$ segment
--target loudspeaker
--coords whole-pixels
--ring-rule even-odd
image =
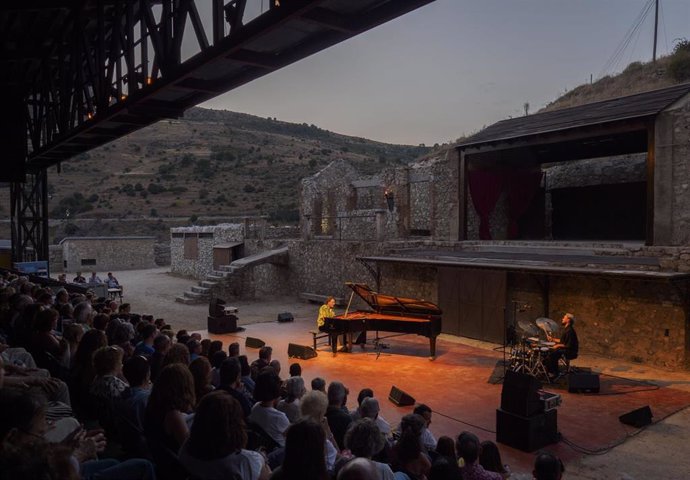
[[[307,360],[315,357],[319,354],[311,347],[290,343],[288,347],[288,358],[298,358],[303,360]]]
[[[527,417],[507,412],[501,409],[496,409],[496,441],[526,452],[532,452],[558,441],[557,420],[557,409]]]
[[[246,337],[245,347],[252,348],[261,348],[265,346],[265,342],[257,338],[250,337]]]
[[[237,317],[233,315],[229,315],[217,317],[211,316],[207,317],[207,329],[209,333],[218,334],[222,334],[235,332],[238,330],[237,325]]]
[[[209,301],[209,316],[214,316],[219,317],[224,315],[224,308],[226,301],[216,298]]]
[[[505,373],[501,395],[501,409],[507,412],[526,417],[539,413],[543,410],[543,404],[540,400],[538,391],[541,387],[541,384],[537,378],[532,375],[508,370]]]
[[[393,385],[389,394],[389,398],[392,402],[398,406],[411,406],[415,404],[415,399],[411,396],[400,389],[394,386]]]
[[[644,406],[644,407],[637,409],[622,415],[618,419],[624,424],[632,426],[637,428],[641,428],[647,425],[651,424],[652,419],[653,415],[649,406]]]
[[[572,393],[599,393],[600,389],[600,379],[599,374],[583,372],[577,372],[568,374],[568,391]]]
[[[281,323],[294,321],[294,319],[293,315],[289,312],[284,312],[277,315],[277,321]]]

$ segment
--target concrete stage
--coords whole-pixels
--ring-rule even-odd
[[[319,376],[327,381],[340,380],[349,388],[348,408],[355,408],[358,390],[367,387],[372,388],[381,405],[383,417],[394,425],[404,415],[412,412],[413,407],[397,407],[386,398],[393,384],[413,396],[418,403],[427,403],[435,411],[430,428],[437,438],[445,434],[454,438],[463,430],[473,431],[483,440],[495,440],[496,409],[500,404],[501,386],[488,382],[499,360],[503,358],[502,352],[473,345],[454,337],[440,336],[437,342],[437,359],[429,360],[429,341],[424,337],[409,335],[386,340],[390,347],[377,358],[373,346],[367,345],[365,351],[356,346],[353,354],[339,353],[335,358],[326,346],[319,347],[319,357],[310,360],[292,360],[287,357],[288,343],[312,345],[312,338],[308,331],[314,327],[314,320],[297,319],[291,323],[268,322],[245,325],[245,331],[227,335],[208,335],[206,331],[201,332],[205,337],[223,341],[224,347],[235,341],[240,343],[242,353],[247,354],[250,362],[258,357],[258,349],[245,349],[244,341],[247,336],[263,339],[273,350],[273,358],[281,362],[283,379],[287,374],[289,362],[300,361],[307,389],[312,378]],[[601,375],[601,394],[571,394],[562,386],[544,386],[545,390],[561,394],[564,402],[558,410],[558,429],[566,440],[587,450],[600,450],[623,441],[639,430],[619,423],[619,415],[646,405],[651,407],[656,422],[690,405],[690,392],[687,387],[687,372],[668,374],[664,381],[657,381],[645,368],[619,362],[584,356],[574,361],[573,365],[601,371],[601,363],[606,364],[605,370],[619,376]],[[499,444],[504,461],[517,473],[531,473],[534,455]],[[583,455],[562,441],[547,448],[561,457],[566,464]],[[658,387],[628,379],[622,376],[642,378],[655,383]]]

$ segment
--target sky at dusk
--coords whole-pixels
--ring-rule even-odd
[[[652,60],[653,8],[616,65],[603,70],[649,0],[437,0],[429,5],[205,103],[204,107],[236,111],[293,122],[314,124],[335,132],[394,143],[431,145],[450,141],[502,119],[523,114],[523,103],[528,102],[533,113],[568,90],[602,75],[621,72],[629,62]],[[690,0],[662,0],[658,52],[663,55],[670,52],[678,38],[690,38]]]

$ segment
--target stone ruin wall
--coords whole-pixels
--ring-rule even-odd
[[[223,243],[244,241],[244,224],[220,224],[215,226],[196,226],[172,228],[170,241],[171,259],[171,272],[177,274],[200,279],[204,279],[213,269],[213,246]],[[185,238],[178,235],[196,236],[198,249],[197,259],[186,259],[184,253]]]
[[[665,282],[650,282],[631,280],[584,277],[573,278],[552,277],[550,282],[549,317],[559,322],[563,315],[569,311],[577,317],[577,328],[581,352],[673,369],[688,368],[686,349],[686,323],[680,300],[673,288]],[[511,300],[517,300],[519,305],[528,306],[524,311],[516,313],[516,320],[532,321],[545,315],[541,290],[534,279],[522,274],[508,274],[507,308],[512,308]],[[508,318],[512,318],[511,311]]]

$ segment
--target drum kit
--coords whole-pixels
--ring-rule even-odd
[[[559,325],[554,320],[544,317],[540,317],[533,322],[522,320],[517,321],[518,331],[518,341],[513,345],[511,349],[508,369],[517,372],[530,374],[545,381],[550,384],[548,373],[545,362],[546,358],[555,345],[555,342],[549,340],[553,333],[559,331]]]

